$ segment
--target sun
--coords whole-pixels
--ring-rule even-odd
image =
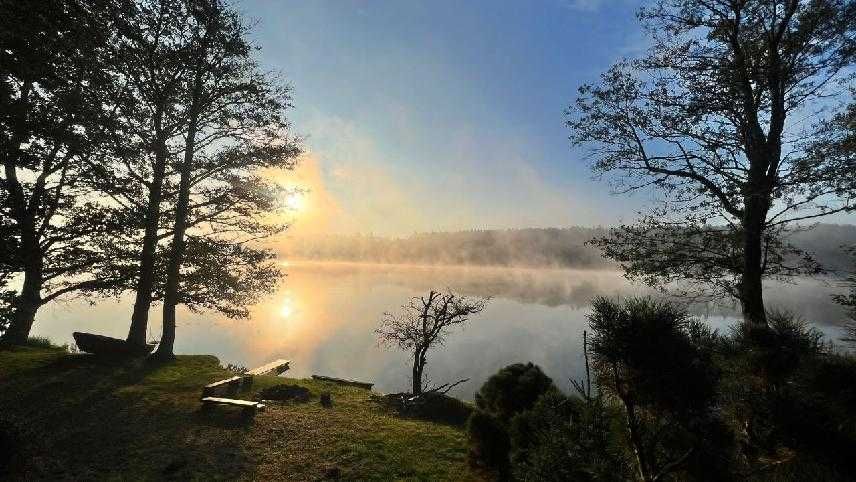
[[[282,303],[279,310],[279,314],[284,318],[288,318],[294,313],[295,309],[294,304],[291,298],[285,298]]]
[[[287,194],[285,200],[285,205],[287,209],[294,211],[301,211],[305,210],[307,201],[306,202],[306,197],[304,192],[292,192]]]

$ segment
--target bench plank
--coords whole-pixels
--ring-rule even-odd
[[[259,411],[264,411],[265,405],[259,402],[243,400],[215,397],[205,397],[200,400],[204,403],[208,403],[226,405],[238,406],[244,408],[253,408]]]
[[[272,373],[275,375],[279,375],[290,369],[290,360],[279,359],[248,371],[247,375],[266,375]]]
[[[245,376],[237,376],[211,383],[203,387],[203,396],[210,396],[219,393],[233,392],[238,390],[238,389],[246,384],[252,383],[252,377]]]
[[[338,378],[320,375],[312,375],[312,378],[316,380],[330,382],[343,385],[354,386],[365,389],[371,390],[374,384],[372,383]]]

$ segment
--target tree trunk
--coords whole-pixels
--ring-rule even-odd
[[[161,359],[170,359],[174,357],[174,347],[176,323],[176,307],[179,301],[178,292],[180,277],[180,270],[183,260],[185,248],[185,235],[189,213],[189,202],[191,175],[192,171],[198,119],[198,107],[194,106],[194,110],[191,118],[187,136],[184,159],[181,167],[178,198],[172,243],[167,270],[167,278],[164,299],[162,331],[162,336],[154,357]],[[198,85],[197,90],[194,103],[198,103]]]
[[[743,272],[739,287],[739,292],[745,326],[750,330],[764,330],[768,327],[763,297],[762,280],[764,271],[763,232],[769,204],[769,191],[763,187],[765,182],[766,163],[752,161],[750,169],[750,180],[748,190],[744,197],[743,236]]]
[[[19,258],[24,272],[24,280],[20,294],[13,301],[13,311],[9,326],[0,341],[11,344],[24,344],[27,340],[34,321],[35,315],[41,304],[41,292],[43,281],[43,260],[42,253],[35,227],[36,223],[34,214],[28,207],[23,188],[19,182],[17,176],[16,166],[11,160],[7,160],[4,164],[6,179],[6,187],[12,207],[12,214],[20,230]]]
[[[163,183],[165,175],[167,156],[167,150],[163,132],[161,131],[162,113],[158,111],[156,121],[156,150],[152,181],[149,187],[148,202],[145,220],[145,230],[141,255],[135,302],[127,342],[135,345],[144,346],[146,342],[146,334],[154,280],[154,271],[158,238],[158,232]]]
[[[625,409],[626,417],[626,424],[637,467],[637,474],[640,480],[647,482],[652,481],[652,469],[645,448],[634,401],[622,388],[622,383],[619,377],[617,365],[611,366],[614,388]]]
[[[420,350],[417,349],[414,359],[412,373],[412,395],[420,395],[422,392],[422,360],[420,354]]]
[[[745,232],[744,249],[744,270],[740,284],[740,294],[744,324],[751,330],[768,328],[763,298],[762,277],[762,237],[757,231],[751,232],[747,228]]]
[[[428,346],[418,347],[414,354],[414,358],[412,374],[412,395],[421,395],[423,392],[423,380],[424,368],[426,364],[426,354]]]
[[[13,303],[13,311],[9,326],[0,341],[4,343],[20,345],[27,342],[38,309],[41,305],[41,289],[42,283],[41,262],[39,265],[25,271],[23,286],[21,292],[15,299]]]

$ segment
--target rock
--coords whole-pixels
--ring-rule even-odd
[[[282,384],[269,387],[262,390],[256,395],[256,400],[268,400],[287,401],[308,402],[311,397],[310,391],[307,388],[296,385]]]
[[[94,334],[78,332],[74,332],[73,337],[79,350],[84,352],[103,356],[114,357],[130,357],[135,356],[142,357],[148,355],[155,348],[155,344],[149,344],[142,346],[128,344],[125,340]]]
[[[173,474],[186,467],[188,463],[187,459],[182,457],[183,458],[178,458],[173,460],[168,464],[164,468],[162,472],[166,475]]]
[[[338,466],[332,465],[327,465],[324,469],[324,479],[337,479],[341,477],[341,470]]]
[[[323,392],[320,396],[320,402],[323,407],[327,408],[331,408],[333,404],[332,401],[332,397],[330,393],[331,392]]]

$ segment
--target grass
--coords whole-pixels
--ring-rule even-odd
[[[7,446],[14,439],[7,475],[39,479],[105,480],[120,479],[232,480],[237,479],[320,480],[335,466],[346,480],[479,480],[479,476],[469,470],[466,459],[466,436],[461,428],[398,417],[375,401],[375,396],[366,390],[310,380],[260,377],[239,398],[250,398],[261,389],[284,382],[307,387],[312,394],[311,402],[271,405],[252,420],[243,419],[239,410],[228,406],[200,412],[199,396],[203,385],[230,375],[213,356],[180,356],[173,364],[153,365],[138,361],[117,366],[86,355],[74,355],[57,348],[29,346],[0,350],[0,431],[6,430]],[[331,392],[334,406],[325,409],[317,402],[320,392]]]

